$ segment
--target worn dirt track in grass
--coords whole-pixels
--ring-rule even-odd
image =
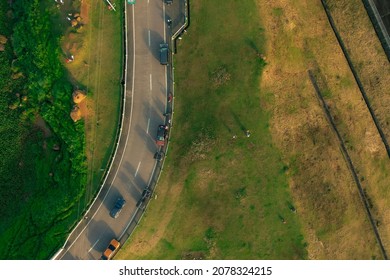
[[[305,237],[308,242],[309,258],[316,259],[365,259],[381,257],[357,191],[334,136],[317,101],[312,87],[308,79],[307,70],[313,68],[322,79],[322,89],[343,137],[347,140],[353,162],[361,163],[359,176],[363,176],[364,183],[367,188],[377,187],[384,191],[383,169],[389,170],[385,151],[355,82],[322,9],[320,1],[279,1],[258,1],[260,12],[264,20],[268,42],[266,56],[269,63],[265,70],[261,84],[262,88],[269,93],[268,105],[273,114],[271,130],[275,141],[284,153],[284,157],[289,166],[290,184],[302,224],[305,230]],[[380,161],[383,168],[375,164],[375,160]],[[376,214],[384,215],[384,209]]]
[[[85,0],[81,1],[80,14],[80,15],[84,24],[88,24],[89,22],[89,5],[88,1]]]

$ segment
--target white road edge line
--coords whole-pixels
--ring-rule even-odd
[[[151,45],[151,32],[152,31],[148,30],[148,40],[149,48]]]
[[[136,177],[138,173],[140,166],[141,162],[141,160],[138,164],[134,177]]]
[[[168,84],[167,67],[165,67],[165,68],[165,94],[167,95],[165,95],[168,99],[168,88],[167,84]],[[168,105],[166,101],[165,102],[165,111],[163,112],[167,112],[167,107]],[[173,102],[173,101],[174,100],[170,101]]]
[[[164,43],[166,43],[166,20],[165,7],[165,3],[163,3],[163,19],[164,23],[163,27],[164,33]]]
[[[155,171],[157,164],[157,162],[155,162],[153,169],[151,174],[153,175]],[[152,175],[149,179],[147,186],[150,186],[150,184],[152,180],[153,176]]]
[[[92,245],[93,246],[89,249],[88,253],[90,253],[98,242],[99,242],[100,238]]]
[[[127,146],[130,130],[132,120],[133,106],[134,86],[134,82],[135,76],[134,78],[135,70],[135,24],[134,11],[135,7],[133,4],[132,8],[133,20],[132,25],[133,23],[133,69],[132,84],[132,88],[131,95],[132,93],[131,102],[131,111],[129,123],[129,130],[126,139],[124,150],[125,151]],[[102,201],[94,215],[92,216],[90,220],[65,252],[68,252],[88,226],[93,219],[96,214],[103,204],[103,203],[109,192],[112,186],[112,182],[106,194],[103,198]],[[121,159],[119,163],[119,167],[120,166],[123,159],[124,153],[122,153]],[[114,181],[116,177],[119,170],[118,168],[114,176]],[[125,21],[127,24],[127,14],[125,10],[125,15],[126,19]],[[126,95],[126,82],[125,84],[125,97]],[[127,66],[127,55],[126,57],[126,64]],[[127,78],[127,71],[126,70],[126,76]],[[127,68],[127,67],[124,69],[127,70]],[[127,31],[126,29],[126,33],[127,35]]]

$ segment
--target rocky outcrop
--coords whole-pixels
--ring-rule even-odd
[[[86,97],[86,93],[80,90],[75,90],[72,95],[73,101],[76,105],[77,104],[83,101]]]
[[[75,105],[72,110],[70,114],[70,116],[74,122],[76,122],[81,119],[82,116],[80,108],[76,105]]]

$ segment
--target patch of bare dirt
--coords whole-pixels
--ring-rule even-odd
[[[71,111],[70,116],[74,122],[76,122],[82,118],[80,109],[79,108],[77,105],[74,105]]]
[[[89,20],[89,10],[90,0],[81,0],[80,16],[84,24],[88,24]]]
[[[86,93],[83,91],[79,90],[75,90],[72,95],[73,101],[73,102],[77,104],[83,101],[86,97]]]

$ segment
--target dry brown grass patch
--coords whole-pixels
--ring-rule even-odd
[[[280,1],[265,1],[259,4],[268,40],[266,56],[269,62],[262,76],[261,86],[264,91],[273,93],[272,101],[267,104],[273,113],[271,129],[274,140],[282,150],[289,167],[290,185],[304,229],[310,258],[321,259],[347,259],[381,257],[355,185],[341,153],[336,139],[315,96],[314,90],[308,79],[307,69],[315,69],[320,74],[321,86],[325,93],[327,102],[342,134],[347,140],[355,161],[365,163],[371,159],[369,155],[384,155],[384,150],[377,133],[359,93],[345,59],[330,27],[319,1]],[[380,172],[369,163],[366,172]],[[375,185],[375,181],[369,181],[369,185]],[[278,9],[277,16],[272,12]],[[368,148],[366,142],[372,143]]]

